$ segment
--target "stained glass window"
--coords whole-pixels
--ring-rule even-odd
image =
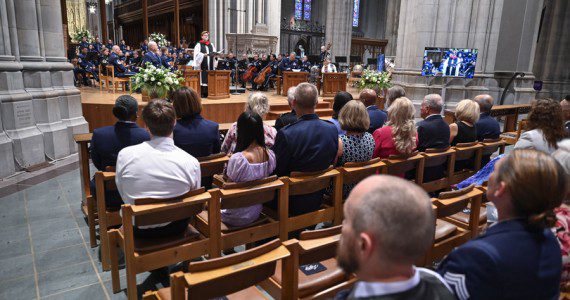
[[[295,0],[295,9],[294,18],[297,20],[310,20],[311,16],[311,7],[312,1],[310,0]]]
[[[352,21],[353,27],[358,27],[359,25],[359,16],[360,0],[354,0],[353,15],[353,23]]]
[[[311,0],[304,0],[304,20],[310,20],[311,16]]]

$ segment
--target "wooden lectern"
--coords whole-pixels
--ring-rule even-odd
[[[287,92],[289,88],[297,85],[304,82],[308,82],[308,78],[309,74],[308,72],[300,72],[284,71],[283,74],[283,90],[282,95],[287,96]]]
[[[346,91],[347,79],[347,73],[322,73],[323,79],[323,97],[333,97],[340,91]]]
[[[208,72],[208,99],[219,99],[230,98],[230,75],[231,71],[227,70],[213,70]]]
[[[184,85],[187,87],[191,88],[198,93],[200,93],[200,74],[201,70],[194,70],[190,68],[186,68],[183,73],[184,79]]]

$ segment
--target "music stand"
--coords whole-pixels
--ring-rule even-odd
[[[338,63],[338,68],[337,68],[339,72],[341,72],[346,69],[341,70],[341,65],[343,68],[348,66],[347,61],[347,57],[343,56],[335,56],[335,62]]]
[[[376,65],[378,61],[376,58],[368,58],[367,60],[367,64],[370,65]]]
[[[350,62],[353,63],[362,63],[362,58],[359,56],[352,56],[351,54],[350,58]]]

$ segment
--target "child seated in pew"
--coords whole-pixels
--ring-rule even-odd
[[[265,143],[263,120],[258,114],[246,111],[239,116],[237,123],[237,141],[235,151],[231,156],[228,162],[225,174],[226,179],[231,182],[244,182],[262,179],[267,177],[274,171],[276,164],[275,156],[272,150],[268,149]],[[233,209],[222,209],[221,214],[222,220],[227,226],[238,227],[245,226],[257,220],[262,210],[262,204],[252,206]]]

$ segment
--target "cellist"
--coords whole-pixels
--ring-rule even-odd
[[[269,58],[269,62],[267,66],[267,68],[271,68],[271,71],[266,75],[265,80],[261,89],[265,91],[268,90],[269,86],[270,79],[277,76],[278,69],[279,63],[275,54],[271,54]]]
[[[257,90],[258,89],[257,85],[254,81],[254,80],[258,75],[261,70],[261,61],[259,60],[259,56],[258,54],[254,54],[253,57],[253,61],[249,63],[248,67],[248,71],[251,70],[253,70],[253,75],[250,80],[252,87],[253,90]]]

